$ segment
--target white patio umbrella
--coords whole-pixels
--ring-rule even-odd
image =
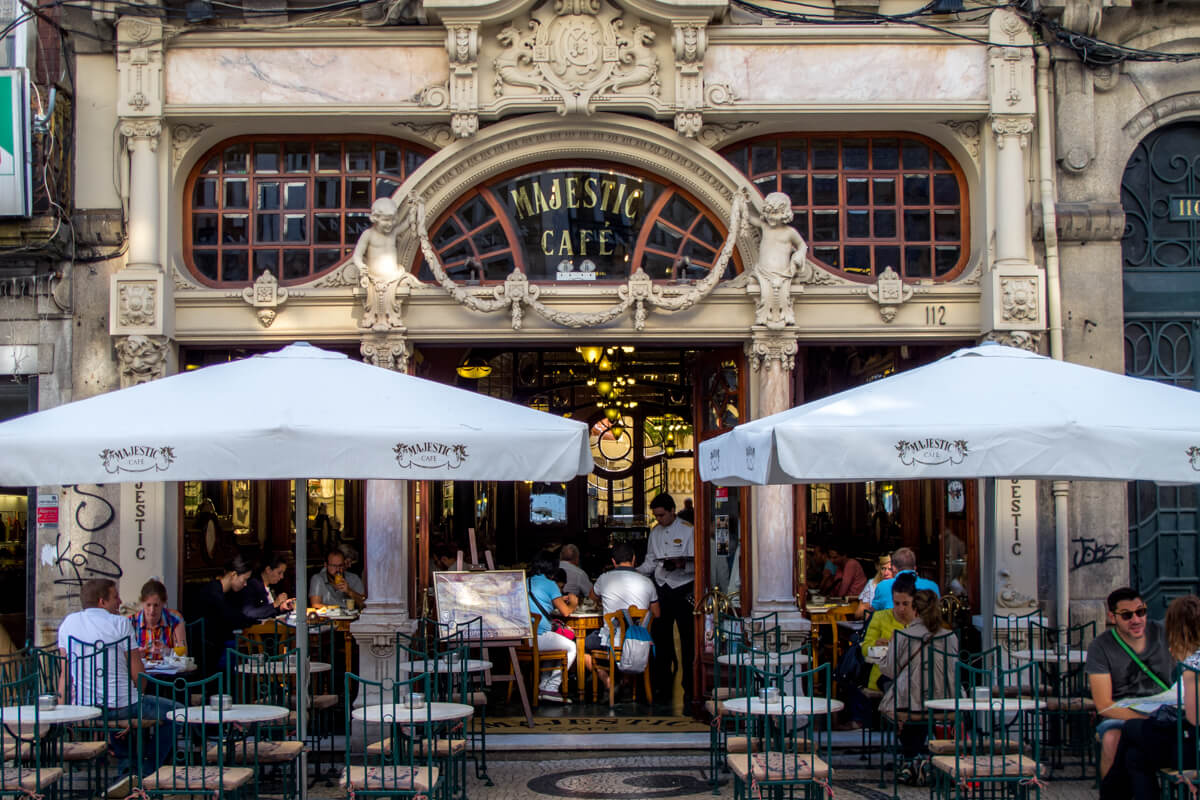
[[[593,469],[587,425],[483,395],[365,364],[300,342],[275,352],[179,374],[0,423],[0,486],[236,479],[295,479],[296,515],[297,599],[307,597],[306,568],[307,478],[500,480],[565,481]],[[307,636],[304,613],[297,615],[297,639],[303,664],[307,664]]]
[[[1200,393],[1053,359],[995,343],[962,349],[929,365],[906,371],[748,423],[700,445],[701,479],[724,485],[753,485],[893,479],[988,478],[1146,480],[1179,484],[1200,482]],[[1068,531],[1057,530],[1058,605],[1060,626],[1067,619]]]

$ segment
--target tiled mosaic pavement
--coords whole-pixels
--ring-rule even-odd
[[[561,798],[573,800],[654,800],[658,798],[713,799],[707,779],[708,758],[706,753],[689,752],[681,754],[597,754],[575,758],[544,758],[544,754],[507,758],[500,752],[489,760],[489,771],[495,785],[488,788],[472,777],[468,779],[467,793],[469,800],[535,800],[539,798]],[[878,788],[878,769],[866,770],[856,754],[843,757],[835,756],[833,788],[837,798],[884,800],[891,797],[891,787]],[[1053,800],[1071,800],[1096,797],[1094,783],[1078,781],[1050,781],[1041,796]],[[309,791],[310,798],[332,798],[344,796],[341,790],[318,785]],[[899,795],[906,800],[929,797],[928,788],[901,787]],[[723,776],[719,797],[733,798],[733,786],[728,776]]]

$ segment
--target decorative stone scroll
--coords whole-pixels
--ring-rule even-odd
[[[605,309],[593,312],[567,312],[556,309],[543,302],[542,295],[554,291],[530,283],[524,273],[514,269],[502,284],[490,289],[471,289],[460,286],[449,277],[430,241],[425,216],[424,204],[418,202],[415,208],[415,227],[421,250],[438,284],[456,301],[474,311],[488,313],[508,310],[513,330],[521,330],[526,307],[548,322],[571,328],[594,327],[610,323],[632,309],[635,330],[643,331],[649,307],[669,314],[689,309],[709,295],[725,273],[745,217],[749,201],[744,192],[735,196],[727,236],[716,261],[704,279],[686,287],[666,287],[657,285],[639,265],[625,284],[616,289],[617,302]]]
[[[411,351],[411,347],[404,335],[396,333],[381,334],[371,332],[364,333],[360,346],[360,352],[365,362],[380,367],[401,372],[407,372]]]
[[[243,288],[241,295],[244,301],[253,307],[260,324],[265,328],[270,326],[276,318],[278,308],[289,298],[289,290],[279,286],[278,281],[272,272],[263,272],[252,286]]]
[[[885,323],[893,322],[901,305],[911,299],[914,293],[914,288],[904,282],[900,276],[891,266],[887,266],[879,275],[875,285],[867,288],[866,293],[869,298],[878,304],[881,317]]]

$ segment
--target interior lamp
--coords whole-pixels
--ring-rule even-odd
[[[492,372],[492,367],[490,363],[480,355],[471,355],[463,359],[456,369],[457,374],[464,379],[477,380],[488,377]]]
[[[590,365],[595,364],[600,361],[603,351],[601,346],[581,346],[576,348],[577,352],[581,355],[586,363]]]

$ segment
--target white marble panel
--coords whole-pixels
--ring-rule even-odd
[[[987,101],[986,51],[984,47],[944,45],[895,45],[851,44],[799,46],[770,45],[716,44],[709,46],[705,58],[705,83],[729,83],[742,103],[826,104],[833,103]]]
[[[254,106],[359,104],[370,105],[416,103],[423,88],[448,81],[448,56],[442,48],[425,47],[213,48],[176,49],[168,53],[166,63],[166,102],[170,105]]]

